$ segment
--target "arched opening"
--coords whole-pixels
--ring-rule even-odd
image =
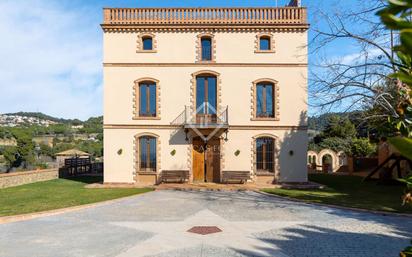
[[[256,172],[259,173],[274,173],[275,171],[275,160],[274,156],[275,152],[275,139],[274,139],[270,137],[260,137],[255,140],[256,163],[255,161]]]
[[[139,100],[138,106],[139,110],[138,111],[140,117],[156,117],[157,115],[157,86],[155,81],[153,81],[146,80],[138,83],[138,102]]]
[[[339,162],[339,166],[343,166],[347,165],[347,158],[346,154],[342,152],[342,154],[341,152],[338,156]]]
[[[142,136],[138,138],[138,171],[143,172],[156,172],[157,168],[157,141],[156,137],[150,136]]]
[[[271,82],[264,82],[264,81],[256,84],[256,117],[259,118],[274,118],[275,116],[275,109],[274,84]]]
[[[333,158],[330,154],[326,154],[322,156],[322,168],[323,172],[327,172],[328,173],[332,172],[333,168]]]
[[[196,76],[196,123],[215,123],[217,118],[217,76],[213,74],[204,73],[206,74],[200,74]]]

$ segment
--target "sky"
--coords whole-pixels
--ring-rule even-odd
[[[102,31],[100,27],[103,7],[167,7],[176,6],[187,7],[216,6],[275,6],[277,1],[279,6],[284,5],[287,0],[181,0],[127,0],[105,0],[101,1],[61,0],[57,1],[47,0],[0,0],[0,34],[2,38],[0,42],[0,113],[7,113],[20,111],[41,112],[57,117],[86,119],[92,116],[102,115],[103,104],[102,65]],[[311,25],[325,26],[317,20],[318,7],[327,12],[339,0],[303,0],[303,5],[309,7],[309,18]],[[323,52],[333,56],[347,58],[356,54],[356,50],[347,45],[337,43],[332,45]],[[361,0],[345,0],[344,5],[350,6]],[[317,57],[310,56],[310,62]],[[313,110],[309,110],[309,114],[315,114]],[[310,30],[310,37],[314,36]]]

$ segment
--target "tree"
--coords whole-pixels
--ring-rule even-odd
[[[17,167],[20,166],[20,160],[18,152],[16,147],[5,147],[3,151],[3,155],[8,167],[7,172],[9,172],[13,167]]]
[[[342,151],[348,154],[352,153],[351,152],[351,139],[346,139],[338,137],[330,137],[322,140],[319,144],[319,149],[331,149],[337,152]]]
[[[399,33],[400,44],[392,48],[397,53],[397,58],[391,58],[392,65],[395,67],[394,73],[389,77],[396,79],[396,82],[399,98],[396,106],[397,116],[393,117],[389,120],[403,135],[412,137],[412,20],[412,0],[390,0],[388,6],[378,12],[382,22],[386,27]]]
[[[28,165],[34,163],[35,158],[34,153],[34,145],[31,137],[27,136],[22,136],[17,138],[17,152],[21,162],[22,163],[24,168],[27,168]]]
[[[341,59],[328,57],[319,59],[317,65],[311,70],[310,93],[310,101],[322,110],[339,109],[344,111],[376,109],[374,113],[364,112],[365,116],[359,119],[374,119],[381,123],[386,123],[401,119],[406,111],[402,104],[400,109],[399,103],[396,99],[402,98],[404,94],[402,90],[389,90],[394,82],[392,74],[397,72],[400,68],[394,63],[395,55],[393,48],[397,32],[394,28],[385,26],[376,16],[376,12],[388,6],[387,2],[382,0],[370,0],[366,1],[358,1],[357,5],[348,9],[338,7],[335,12],[324,13],[320,10],[316,12],[327,25],[326,29],[313,27],[316,34],[311,44],[311,52],[321,55],[324,48],[337,42],[344,43],[356,49],[360,53]],[[395,128],[401,131],[403,125]],[[354,24],[361,24],[355,27]]]
[[[51,156],[53,155],[53,149],[49,146],[45,144],[39,144],[40,149],[39,153],[40,155]]]
[[[334,115],[329,117],[328,122],[323,132],[322,131],[321,137],[327,138],[330,137],[334,137],[338,138],[347,139],[355,138],[357,134],[357,133],[356,129],[354,125],[347,117],[343,118]]]
[[[366,157],[376,153],[376,146],[370,143],[368,139],[364,138],[361,138],[357,139],[353,139],[351,143],[351,147],[350,151],[353,156]]]
[[[98,116],[100,117],[95,117],[89,118],[85,123],[84,121],[84,126],[83,128],[79,130],[79,132],[88,133],[102,133],[103,131],[103,116]]]

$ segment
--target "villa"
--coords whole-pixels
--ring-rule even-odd
[[[307,45],[307,9],[300,6],[300,1],[292,0],[287,6],[262,8],[103,8],[104,19],[102,25],[104,38],[104,183],[133,183],[156,184],[171,178],[191,183],[206,182],[220,183],[234,181],[256,183],[291,182],[307,182],[307,176]]]

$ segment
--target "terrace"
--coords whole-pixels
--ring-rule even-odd
[[[223,26],[227,25],[236,26],[271,26],[290,26],[308,27],[307,18],[307,9],[303,7],[293,6],[285,7],[243,8],[104,8],[103,13],[104,20],[102,26],[104,28],[108,28],[112,26],[154,26],[166,26],[200,26],[204,25]]]

